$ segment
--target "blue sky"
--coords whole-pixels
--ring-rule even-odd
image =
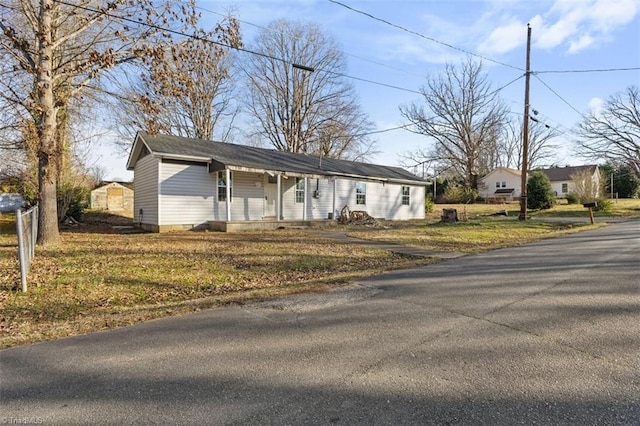
[[[539,112],[538,118],[563,134],[557,141],[560,146],[556,160],[558,164],[582,164],[571,152],[572,128],[583,114],[600,105],[605,98],[632,85],[640,85],[640,70],[631,71],[548,73],[542,71],[572,71],[629,68],[640,68],[640,0],[426,0],[416,1],[384,0],[339,0],[343,5],[327,0],[238,0],[234,1],[198,1],[204,23],[214,23],[230,9],[240,19],[246,47],[250,50],[253,37],[260,28],[279,18],[317,23],[341,43],[348,62],[348,75],[382,84],[352,80],[363,107],[379,131],[404,124],[398,107],[421,99],[416,92],[426,82],[425,78],[442,72],[446,63],[458,64],[470,52],[482,61],[489,80],[496,89],[524,75],[527,22],[532,28],[531,70],[536,74],[531,78],[530,105]],[[372,158],[373,163],[398,165],[400,154],[413,151],[429,143],[426,138],[403,130],[396,130],[375,135],[381,153]],[[523,114],[524,77],[500,91],[501,95],[515,116]],[[131,173],[124,170],[126,159],[108,154],[108,178],[132,179]],[[392,24],[384,23],[348,8],[364,12]]]

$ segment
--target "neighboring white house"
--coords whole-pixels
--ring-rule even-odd
[[[518,200],[521,193],[521,173],[519,170],[502,167],[498,167],[482,178],[479,184],[479,194],[484,200],[497,202]],[[567,194],[576,190],[576,178],[583,176],[590,180],[589,182],[582,182],[582,187],[588,186],[597,190],[600,188],[600,173],[597,165],[554,167],[546,169],[540,169],[535,171],[540,171],[547,175],[551,183],[552,189],[558,198],[565,198]]]
[[[206,228],[229,231],[239,229],[270,229],[292,225],[308,225],[313,221],[332,221],[337,219],[343,207],[348,206],[350,210],[363,210],[373,217],[394,220],[419,219],[425,217],[425,181],[401,168],[306,155],[232,144],[179,137],[138,133],[134,141],[126,167],[134,172],[134,220],[144,228],[158,232],[177,229]]]
[[[555,167],[546,169],[539,170],[546,174],[551,182],[552,189],[558,198],[565,198],[567,194],[575,191],[577,183],[583,188],[593,188],[596,198],[600,195],[601,182],[599,169],[597,165],[585,165],[583,166],[577,166]],[[590,181],[580,183],[575,180],[581,178],[589,179]]]
[[[490,202],[507,202],[519,199],[521,192],[521,174],[519,170],[503,167],[498,167],[482,178],[479,183],[478,188],[480,197]]]

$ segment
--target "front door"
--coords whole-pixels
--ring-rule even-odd
[[[267,181],[264,186],[264,199],[265,197],[264,206],[264,218],[276,218],[276,206],[277,188],[277,184],[269,183]]]

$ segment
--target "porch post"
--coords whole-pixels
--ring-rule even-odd
[[[231,173],[230,169],[225,169],[226,175],[226,213],[227,221],[231,221],[231,203],[230,205],[231,199]]]
[[[308,179],[305,175],[304,180],[304,194],[303,205],[302,220],[306,220],[307,203],[308,195]]]
[[[281,175],[279,172],[276,176],[277,186],[277,193],[275,202],[276,204],[276,221],[280,221],[282,217],[281,195]]]
[[[333,181],[333,189],[332,210],[332,214],[333,220],[337,220],[336,213],[336,194],[337,180],[334,176]]]

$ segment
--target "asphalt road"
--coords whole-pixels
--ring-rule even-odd
[[[415,270],[399,271],[367,279],[335,292],[204,311],[181,317],[153,321],[137,326],[0,351],[0,423],[83,424],[417,424],[512,425],[516,424],[639,425],[640,417],[640,223],[636,221],[528,245],[445,261]]]

